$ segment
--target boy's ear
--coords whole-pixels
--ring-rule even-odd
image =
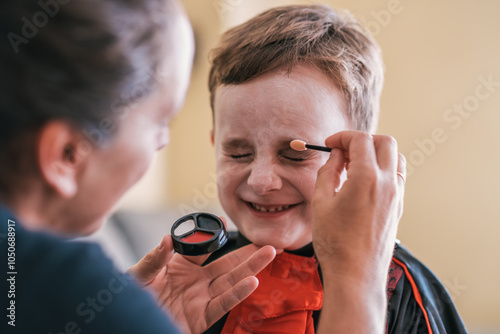
[[[210,136],[211,144],[214,145],[214,132],[213,128],[210,132]]]
[[[78,187],[78,171],[82,166],[84,157],[78,155],[78,145],[83,139],[81,133],[74,127],[67,123],[60,121],[52,121],[45,124],[41,129],[37,140],[35,146],[37,162],[44,182],[60,196],[66,198],[70,198],[76,194]]]

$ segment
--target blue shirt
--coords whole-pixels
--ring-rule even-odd
[[[13,215],[0,206],[0,276],[1,316],[0,333],[45,334],[96,334],[100,333],[113,334],[129,333],[138,334],[161,333],[180,333],[172,322],[156,303],[151,295],[136,285],[131,277],[118,271],[104,254],[99,246],[90,243],[72,242],[44,233],[27,231]]]

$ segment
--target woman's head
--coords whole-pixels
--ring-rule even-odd
[[[37,2],[21,0],[0,4],[0,31],[9,37],[0,44],[0,64],[2,76],[0,91],[0,159],[11,163],[0,166],[0,198],[12,206],[17,206],[14,202],[33,197],[34,192],[44,194],[44,200],[56,205],[47,205],[39,200],[33,200],[33,206],[52,217],[58,229],[76,233],[95,229],[96,225],[90,226],[109,210],[119,198],[145,171],[154,152],[168,142],[168,121],[175,113],[182,101],[187,87],[192,57],[192,36],[189,24],[179,5],[173,0],[82,0]],[[63,221],[73,222],[72,226],[63,226]],[[33,213],[30,218],[37,219]]]

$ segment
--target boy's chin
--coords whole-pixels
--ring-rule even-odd
[[[279,240],[276,236],[268,235],[247,235],[243,235],[254,244],[258,246],[263,246],[270,245],[274,247],[278,254],[284,250],[294,250],[299,249],[309,244],[312,240],[309,241],[305,240],[301,241],[297,240]]]

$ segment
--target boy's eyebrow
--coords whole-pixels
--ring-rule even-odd
[[[224,149],[230,149],[243,148],[247,148],[251,147],[250,143],[247,140],[243,139],[235,138],[233,139],[228,139],[228,140],[223,142],[222,145]]]

